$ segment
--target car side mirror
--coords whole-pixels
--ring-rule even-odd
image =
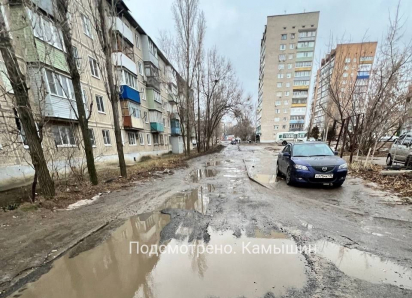
[[[339,152],[338,151],[334,151],[334,155],[337,155],[335,156],[339,155]]]
[[[286,157],[290,157],[290,153],[288,152],[283,152],[283,156]]]

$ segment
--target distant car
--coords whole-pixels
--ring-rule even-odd
[[[230,144],[232,145],[236,145],[237,143],[237,141],[236,140],[232,140]]]
[[[387,135],[382,137],[378,140],[381,142],[393,142],[397,140],[398,138],[398,136],[391,136]]]
[[[392,145],[387,156],[386,165],[390,166],[394,163],[392,162],[402,163],[406,165],[408,165],[412,164],[412,132],[409,133],[403,134],[392,144]]]
[[[281,153],[279,153],[276,171],[277,176],[285,175],[287,185],[298,184],[325,184],[337,187],[341,186],[345,181],[347,173],[347,164],[344,160],[337,156],[337,152],[332,150],[326,143],[320,142],[309,142],[305,143],[301,143],[287,144]]]

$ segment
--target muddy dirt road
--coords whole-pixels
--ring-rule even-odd
[[[396,197],[365,186],[362,180],[349,178],[343,187],[337,189],[290,187],[274,176],[277,152],[281,148],[262,146],[229,146],[220,153],[206,156],[191,161],[188,169],[177,170],[175,174],[139,183],[136,187],[104,195],[93,204],[69,211],[52,212],[42,211],[25,218],[1,216],[1,267],[2,297],[133,297],[137,298],[254,297],[412,297],[412,211],[410,206],[399,205]]]

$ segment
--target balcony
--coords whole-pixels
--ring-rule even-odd
[[[171,135],[181,135],[181,131],[180,124],[179,120],[175,119],[171,119]]]
[[[139,104],[141,103],[140,99],[140,95],[138,91],[132,88],[127,85],[121,85],[120,88],[120,99],[123,100],[130,100]]]
[[[116,66],[120,66],[124,67],[136,75],[138,74],[137,69],[136,63],[128,57],[127,56],[127,55],[121,52],[116,52],[112,53],[112,61]]]
[[[304,85],[300,86],[293,86],[293,90],[307,90],[309,89],[309,85]],[[294,95],[293,97],[295,97]],[[306,95],[305,97],[307,97]]]
[[[299,36],[298,41],[314,41],[316,40],[316,36],[310,36],[308,37],[300,37]]]
[[[290,120],[290,122],[288,123],[293,124],[304,124],[305,120],[303,119],[299,120]]]
[[[293,94],[292,97],[293,98],[307,98],[308,96],[308,94],[295,94],[297,95]]]
[[[176,96],[173,94],[169,93],[168,96],[168,101],[171,103],[178,103],[177,96]]]
[[[156,122],[150,122],[150,127],[152,132],[164,132],[164,125],[162,123]]]
[[[152,87],[160,91],[160,82],[158,78],[159,77],[153,76],[148,76],[147,79],[146,86],[148,87]]]
[[[357,79],[369,79],[369,75],[359,75],[358,74]]]
[[[144,124],[142,119],[131,116],[123,116],[123,124],[125,129],[135,129],[137,130],[144,129]]]
[[[306,103],[292,103],[292,105],[290,106],[295,107],[306,107]]]
[[[117,17],[113,19],[112,20],[114,30],[116,30],[126,39],[132,44],[134,44],[133,35],[132,31],[128,28],[124,22],[118,17]]]

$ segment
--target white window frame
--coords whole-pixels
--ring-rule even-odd
[[[90,38],[93,39],[93,35],[92,28],[90,20],[88,16],[84,14],[82,14],[82,25],[84,34]]]
[[[286,44],[280,44],[279,50],[283,50],[281,51],[286,50]]]
[[[145,140],[144,142],[145,137],[144,139],[144,134],[139,132],[138,134],[139,140],[139,144],[141,145],[145,145]]]
[[[90,56],[89,57],[89,64],[90,68],[91,76],[96,78],[99,79],[100,79],[100,76],[98,64],[96,59]]]
[[[151,138],[151,133],[146,133],[147,146],[148,145],[152,145]]]
[[[98,113],[105,114],[106,114],[104,101],[103,96],[96,94],[95,96],[97,109]],[[99,102],[98,98],[99,100],[100,98],[100,104]],[[99,107],[100,105],[100,109]]]
[[[143,76],[144,75],[143,66],[141,62],[142,61],[138,61],[138,66],[139,74]]]
[[[45,69],[44,71],[44,75],[47,87],[48,92],[52,95],[58,97],[66,99],[73,100],[75,99],[74,91],[72,81],[70,78],[55,72],[49,69]],[[48,72],[52,76],[48,77]],[[67,86],[67,91],[63,88]],[[53,82],[50,82],[50,79],[53,79]],[[59,89],[61,92],[61,94],[58,93]],[[52,91],[52,85],[53,87],[54,91]]]
[[[56,135],[53,131],[54,142],[55,141],[57,147],[77,147],[75,134],[73,129],[74,128],[68,125],[53,125],[53,129],[57,129],[57,131],[59,135],[60,140],[60,144],[57,144],[56,139]],[[70,131],[72,135],[73,140],[70,138]],[[64,137],[65,135],[66,139],[64,141]],[[63,143],[66,141],[66,144]],[[73,141],[73,143],[70,142]]]
[[[102,132],[103,138],[103,142],[105,146],[112,146],[111,143],[110,135],[110,131],[106,129],[103,129]]]
[[[96,141],[94,132],[93,128],[88,128],[90,141],[91,141],[92,147],[96,147]]]
[[[137,146],[136,135],[136,133],[132,132],[128,132],[128,136],[129,146]]]

